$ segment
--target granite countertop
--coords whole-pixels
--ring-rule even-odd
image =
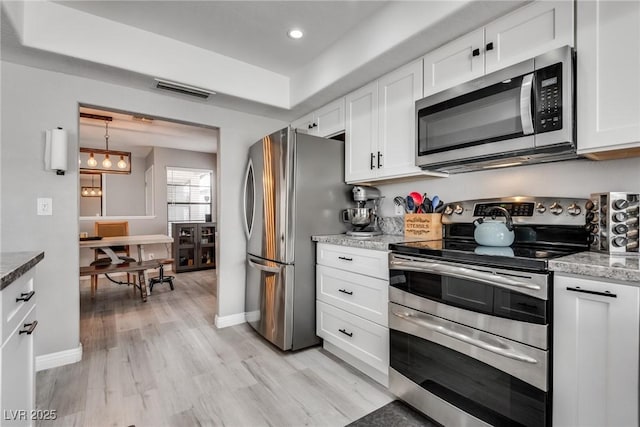
[[[44,252],[0,252],[0,290],[4,289],[37,264],[44,258]]]
[[[320,243],[324,243],[375,250],[387,251],[389,244],[411,241],[415,241],[426,240],[423,238],[418,238],[406,237],[403,235],[396,235],[386,234],[369,237],[356,237],[343,234],[339,234],[337,235],[322,235],[312,236],[312,240]]]
[[[599,278],[616,280],[628,282],[633,285],[640,286],[640,257],[637,255],[619,255],[587,251],[554,259],[549,261],[549,269],[555,271]]]

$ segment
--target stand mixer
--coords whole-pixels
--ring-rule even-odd
[[[356,203],[357,207],[343,210],[343,222],[350,223],[353,225],[353,229],[345,233],[348,235],[358,237],[369,237],[382,234],[378,222],[377,212],[381,196],[380,192],[377,188],[368,186],[354,186],[352,190],[353,195],[353,199]],[[366,207],[368,202],[371,207]]]

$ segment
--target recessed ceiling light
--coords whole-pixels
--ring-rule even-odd
[[[303,37],[303,32],[299,29],[292,29],[287,32],[288,36],[293,39],[299,39]]]

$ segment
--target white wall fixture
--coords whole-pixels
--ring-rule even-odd
[[[67,169],[67,149],[68,145],[67,140],[67,132],[63,128],[59,127],[56,129],[48,130],[46,131],[45,152],[45,170],[55,170],[57,175],[63,175]]]

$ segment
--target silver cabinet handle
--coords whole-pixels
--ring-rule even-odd
[[[21,296],[16,298],[16,302],[20,302],[21,301],[26,302],[28,301],[34,296],[35,292],[33,290],[27,293],[21,293]]]
[[[606,297],[617,298],[617,295],[609,291],[605,291],[603,292],[584,289],[583,289],[579,287],[566,287],[566,290],[569,291],[588,294],[593,295]]]
[[[515,360],[533,364],[538,364],[537,360],[527,355],[520,353],[505,345],[497,346],[502,343],[491,343],[478,339],[457,331],[447,328],[449,322],[445,322],[432,319],[427,319],[426,315],[404,312],[406,313],[398,313],[392,310],[393,315],[407,321],[428,329],[432,331],[463,342],[499,355],[510,358]],[[463,328],[461,325],[457,327]]]
[[[422,262],[393,259],[390,262],[390,268],[399,267],[394,269],[402,269],[414,271],[436,273],[464,279],[473,280],[494,286],[505,287],[507,286],[524,288],[532,290],[538,290],[542,289],[539,285],[522,282],[509,278],[463,267],[439,264],[435,262]]]
[[[259,262],[258,259],[248,255],[247,260],[250,266],[264,272],[275,274],[279,274],[281,271],[281,267],[273,267],[265,265]]]
[[[531,105],[532,88],[533,78],[533,73],[523,76],[523,78],[520,93],[520,106],[521,122],[524,135],[528,135],[533,134],[534,130],[533,125],[533,121]]]

